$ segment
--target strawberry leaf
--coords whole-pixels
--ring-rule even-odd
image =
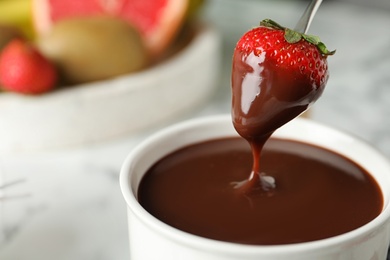
[[[302,34],[288,28],[286,28],[285,31],[284,37],[287,42],[291,44],[293,44],[299,42],[302,38]]]
[[[274,21],[270,19],[265,19],[260,22],[260,26],[262,26],[269,27],[274,29],[283,30],[286,28],[282,26]]]
[[[326,56],[331,55],[333,55],[335,52],[335,50],[331,51],[328,50],[326,46],[323,42],[322,43],[320,39],[318,36],[302,34],[302,38],[303,38],[308,42],[316,46],[319,50],[321,54]]]
[[[302,36],[306,41],[315,45],[317,45],[321,42],[319,37],[314,35],[310,35],[302,34]]]
[[[330,51],[328,50],[326,46],[323,42],[320,42],[316,45],[317,47],[323,55],[327,56],[335,54],[336,50]]]
[[[285,33],[284,36],[285,39],[288,43],[293,44],[298,42],[302,39],[316,46],[322,55],[328,56],[329,55],[333,55],[335,52],[335,50],[331,51],[329,51],[323,42],[322,43],[320,39],[318,36],[312,35],[307,35],[293,30],[282,26],[274,21],[270,19],[265,19],[260,22],[260,26],[268,27],[273,29],[280,30],[284,30]]]

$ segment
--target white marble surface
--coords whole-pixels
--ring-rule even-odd
[[[119,190],[118,180],[121,164],[129,151],[146,136],[163,126],[159,125],[139,133],[100,143],[37,154],[14,156],[5,156],[0,158],[0,182],[6,183],[22,180],[20,183],[2,190],[0,196],[6,196],[0,202],[0,260],[122,260],[129,259],[126,218],[126,207]],[[314,119],[355,134],[369,142],[390,157],[390,61],[390,28],[390,9],[363,7],[349,3],[344,5],[339,1],[324,1],[310,29],[310,33],[321,35],[322,40],[332,49],[337,48],[337,54],[329,59],[331,75],[327,88],[322,98],[312,109],[311,115]],[[230,107],[230,62],[233,46],[241,34],[248,29],[258,24],[259,20],[270,17],[285,25],[295,24],[307,2],[281,1],[258,1],[210,0],[204,18],[221,31],[225,41],[224,50],[223,71],[217,93],[209,101],[206,105],[176,120],[218,113],[229,113]]]

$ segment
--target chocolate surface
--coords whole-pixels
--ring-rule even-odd
[[[231,138],[210,141],[189,146],[179,150],[161,159],[146,173],[139,186],[138,197],[140,204],[155,217],[172,226],[187,232],[212,239],[248,244],[271,245],[312,241],[337,235],[360,227],[376,217],[382,210],[382,195],[376,182],[365,170],[350,160],[325,149],[298,142],[271,138],[265,145],[261,155],[262,171],[276,180],[276,185],[272,192],[265,193],[260,189],[253,189],[248,193],[244,193],[234,187],[235,183],[245,180],[251,170],[253,158],[249,144],[243,138]]]

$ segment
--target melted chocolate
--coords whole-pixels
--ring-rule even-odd
[[[316,240],[333,236],[358,228],[376,217],[382,210],[383,199],[377,183],[365,170],[350,160],[325,149],[298,142],[271,138],[265,145],[262,154],[262,170],[277,180],[277,184],[272,194],[252,192],[248,194],[239,193],[232,187],[234,183],[246,178],[251,169],[253,157],[248,143],[243,138],[231,138],[210,141],[189,146],[179,150],[161,159],[146,174],[139,185],[138,198],[142,206],[155,217],[172,226],[187,232],[208,238],[239,243],[267,245],[294,243]]]
[[[259,156],[263,145],[275,130],[300,114],[306,110],[310,104],[316,101],[322,93],[323,88],[316,88],[308,83],[307,77],[300,73],[280,68],[275,65],[272,59],[268,59],[266,52],[257,57],[253,52],[249,55],[243,54],[236,50],[233,57],[232,78],[232,118],[233,124],[238,133],[249,142],[252,148],[252,152],[255,159],[249,179],[249,183],[244,184],[245,190],[249,190],[261,182],[264,190],[268,190],[274,186],[263,179],[259,182],[259,178],[264,174],[259,165],[260,160]]]

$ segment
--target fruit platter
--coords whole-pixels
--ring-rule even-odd
[[[197,19],[205,0],[157,0],[151,1],[129,0],[106,1],[94,0],[0,0],[0,95],[0,154],[9,154],[39,151],[63,147],[69,147],[106,140],[110,138],[133,133],[181,115],[202,104],[214,92],[218,78],[220,57],[220,37],[213,28]]]

